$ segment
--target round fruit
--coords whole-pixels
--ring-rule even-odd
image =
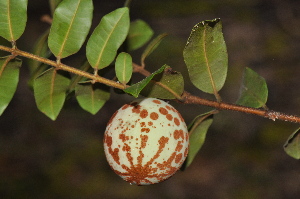
[[[187,127],[183,119],[177,110],[167,103],[161,100],[153,98],[147,98],[140,100],[136,100],[129,104],[126,104],[117,111],[113,115],[108,123],[105,133],[104,140],[104,148],[107,160],[114,172],[124,179],[132,184],[143,185],[158,183],[167,179],[173,175],[182,165],[187,155],[189,142]]]

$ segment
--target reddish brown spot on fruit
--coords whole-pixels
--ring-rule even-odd
[[[178,127],[180,124],[180,122],[178,118],[174,118],[174,122]]]
[[[157,104],[161,104],[162,103],[158,100],[153,100],[153,102]]]
[[[146,146],[146,144],[148,140],[148,136],[146,135],[140,135],[141,139],[141,148],[145,148]]]
[[[174,137],[177,141],[180,137],[180,133],[179,130],[175,130],[174,133]]]
[[[133,107],[132,110],[133,113],[140,113],[141,106],[139,105],[137,105]]]
[[[167,114],[166,117],[169,121],[172,121],[173,117],[171,114]]]
[[[182,153],[180,153],[176,155],[175,162],[176,163],[178,164],[181,160],[182,158]]]
[[[153,112],[150,114],[150,118],[153,120],[157,120],[159,116],[156,112]]]
[[[130,105],[129,104],[125,104],[121,109],[123,110],[127,109]]]
[[[110,146],[111,148],[112,142],[112,137],[107,135],[105,137],[105,142],[109,148]]]
[[[150,129],[148,128],[143,128],[142,127],[141,132],[144,132],[149,133],[150,131]]]
[[[143,109],[140,113],[140,117],[142,118],[146,118],[148,115],[148,111],[145,109]]]
[[[119,159],[119,154],[118,156],[119,150],[119,148],[115,148],[113,151],[111,147],[109,147],[109,152],[112,157],[113,157],[114,161],[118,164],[120,164]]]
[[[182,142],[179,141],[177,144],[176,149],[175,147],[175,151],[179,152],[183,147]]]
[[[130,152],[131,150],[130,146],[128,146],[125,142],[124,145],[122,149],[124,151]]]
[[[148,124],[150,126],[154,125],[153,124],[153,122],[149,121]]]
[[[140,122],[140,126],[142,127],[146,127],[146,123],[144,122]]]
[[[167,115],[168,113],[168,112],[165,108],[161,107],[160,109],[159,107],[159,112],[164,115]]]

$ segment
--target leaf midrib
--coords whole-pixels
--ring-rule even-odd
[[[73,24],[78,11],[79,6],[81,2],[80,0],[78,1],[79,3],[77,5],[76,11],[75,11],[73,16],[71,22],[67,31],[64,39],[59,52],[58,55],[58,57],[61,57],[61,53],[62,54],[66,44],[66,42],[70,34],[72,27]]]
[[[210,78],[211,85],[213,89],[213,91],[216,95],[217,91],[213,77],[209,63],[208,56],[207,58],[206,42],[206,28],[204,25],[203,38],[203,49],[204,55],[207,71],[209,75],[209,80]]]

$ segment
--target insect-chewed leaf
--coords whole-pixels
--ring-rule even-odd
[[[4,38],[9,41],[16,41],[23,33],[25,29],[27,20],[27,7],[28,1],[26,0],[1,0],[0,3],[0,35]]]
[[[216,94],[224,85],[227,74],[228,62],[228,58],[226,46],[223,36],[222,29],[222,25],[220,19],[210,20],[201,22],[194,26],[191,33],[183,52],[184,60],[187,66],[190,78],[193,84],[199,89],[205,92],[212,94]]]
[[[133,69],[132,63],[132,59],[130,55],[130,54],[123,52],[121,53],[120,53],[116,59],[115,68],[116,75],[119,81],[123,84],[124,84],[128,83],[131,78]]]
[[[66,77],[59,73],[59,71],[58,71],[53,68],[52,68],[46,71],[34,80],[34,95],[35,99],[38,109],[46,115],[53,120],[55,120],[59,114],[62,108],[65,101],[66,96],[66,92],[68,88],[70,83],[70,79]]]
[[[137,21],[131,22],[129,32],[127,38],[127,46],[129,51],[135,50],[139,48],[149,41],[150,39],[153,35],[153,31],[151,28],[145,21],[138,19]]]
[[[13,97],[17,87],[19,79],[19,68],[21,67],[22,61],[19,59],[10,59],[10,57],[3,57],[5,58],[0,58],[0,92],[0,115],[2,115],[2,114],[10,102]]]
[[[165,69],[164,72],[154,76],[152,80],[142,91],[142,95],[149,97],[164,99],[174,99],[177,97],[172,93],[177,93],[175,94],[180,95],[183,93],[184,89],[184,81],[183,77],[180,72],[174,71],[167,65],[164,65]],[[171,90],[172,92],[168,91]]]
[[[300,128],[298,128],[288,139],[284,145],[284,149],[287,154],[292,157],[296,159],[300,159]]]
[[[236,103],[240,105],[248,106],[256,108],[259,108],[265,106],[268,96],[268,90],[266,82],[264,78],[259,75],[251,69],[247,67],[244,71],[242,86],[241,86],[239,99],[238,99]]]
[[[129,15],[129,9],[126,7],[120,8],[104,16],[101,20],[99,24],[94,31],[88,41],[86,48],[86,52],[87,58],[89,62],[93,68],[101,69],[111,64],[115,57],[118,49],[124,41],[128,33],[129,28],[130,24]]]
[[[89,81],[85,82],[83,82],[76,85],[75,90],[76,98],[80,106],[85,110],[91,113],[92,114],[96,114],[103,106],[110,97],[109,87],[99,84],[100,83],[93,84]]]
[[[191,123],[188,128],[189,128],[189,132],[190,136],[189,135],[190,141],[189,150],[187,158],[182,170],[186,169],[191,164],[198,152],[201,148],[204,143],[208,129],[212,123],[213,121],[213,116],[212,116],[209,111],[208,113],[202,114],[196,117]]]
[[[125,92],[134,96],[134,97],[138,97],[138,96],[143,88],[149,83],[154,76],[158,74],[163,72],[165,70],[166,66],[165,65],[161,67],[161,68],[154,72],[152,74],[141,81],[125,89],[124,88],[124,92]]]
[[[90,28],[92,19],[93,5],[92,0],[63,0],[58,6],[55,11],[48,40],[48,44],[50,49],[54,55],[58,58],[63,58],[75,53],[80,49],[83,44],[88,33]]]

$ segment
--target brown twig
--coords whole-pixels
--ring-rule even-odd
[[[218,110],[227,110],[236,111],[256,115],[276,121],[276,119],[291,122],[300,123],[300,116],[289,115],[282,113],[270,110],[265,110],[232,104],[221,102],[213,101],[201,98],[197,96],[192,95],[184,90],[182,96],[174,95],[181,103],[186,104],[197,104],[216,108]],[[57,68],[58,70],[62,70],[88,78],[94,80],[95,82],[99,82],[113,87],[124,90],[127,86],[109,79],[104,78],[100,76],[91,74],[87,72],[71,67],[64,64],[60,63],[35,55],[19,50],[16,48],[11,48],[0,45],[0,50],[3,50],[12,53],[13,57],[17,56],[21,56],[35,60]],[[136,64],[133,64],[134,72],[138,72],[146,76],[150,76],[150,72],[146,70],[142,67]]]

